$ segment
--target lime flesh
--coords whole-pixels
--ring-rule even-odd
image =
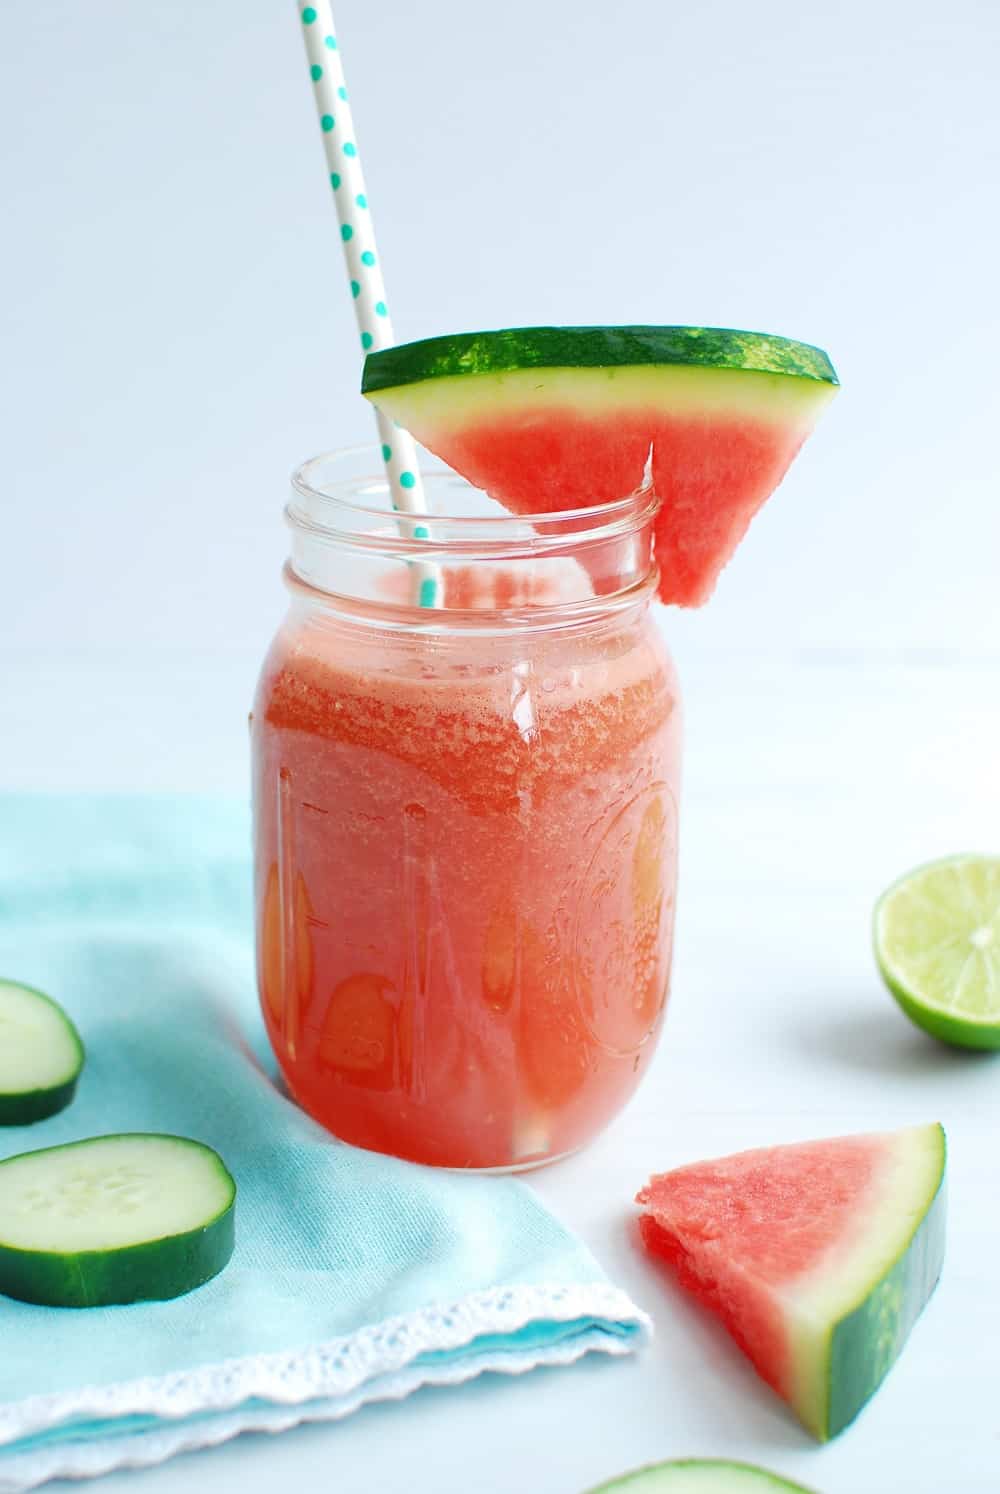
[[[874,942],[876,958],[884,980],[904,1012],[923,1030],[946,1043],[972,1049],[1000,1049],[1000,857],[967,854],[948,858],[917,869],[890,887],[878,902],[874,917]]]

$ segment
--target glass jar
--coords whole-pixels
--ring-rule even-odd
[[[289,507],[293,554],[284,572],[292,602],[262,669],[252,719],[259,988],[269,1036],[291,1093],[308,1112],[346,1142],[430,1164],[489,1170],[523,1169],[574,1151],[604,1127],[629,1098],[650,1061],[668,994],[674,916],[681,728],[676,678],[650,606],[655,587],[650,534],[657,501],[649,489],[595,508],[527,517],[512,516],[447,469],[427,469],[428,515],[394,515],[374,447],[318,457],[295,473]]]

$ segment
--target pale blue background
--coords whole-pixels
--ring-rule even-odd
[[[703,321],[787,332],[829,347],[845,389],[701,614],[665,617],[684,680],[689,713],[676,976],[665,1042],[633,1105],[594,1149],[536,1179],[542,1198],[582,1233],[613,1277],[656,1316],[658,1339],[643,1357],[428,1397],[280,1439],[245,1439],[228,1450],[107,1484],[114,1494],[185,1494],[194,1480],[225,1494],[412,1486],[415,1494],[575,1494],[617,1471],[657,1457],[719,1453],[762,1461],[827,1494],[997,1494],[996,1386],[1000,1379],[998,1068],[925,1043],[894,1010],[873,969],[867,933],[873,897],[907,865],[963,847],[1000,848],[1000,672],[997,245],[1000,240],[1000,10],[989,0],[843,0],[836,6],[720,0],[342,2],[337,17],[399,334],[408,337],[480,325],[541,321]],[[292,1],[50,4],[6,6],[0,55],[3,169],[0,564],[0,779],[5,787],[244,789],[247,709],[257,660],[281,606],[279,513],[288,466],[321,447],[368,436],[368,413],[356,397],[356,345]],[[720,1333],[652,1276],[626,1232],[630,1195],[650,1170],[752,1144],[937,1119],[950,1130],[950,1252],[939,1293],[871,1410],[835,1445],[816,1450]]]
[[[614,0],[382,3],[342,0],[336,9],[398,337],[531,322],[674,321],[755,327],[813,340],[832,352],[845,392],[723,582],[712,609],[675,630],[702,643],[758,645],[792,629],[805,644],[996,647],[1000,636],[994,581],[1000,544],[995,433],[1000,414],[997,246],[1000,241],[1000,12],[990,0],[843,0],[834,7],[783,0]],[[356,397],[358,351],[292,0],[200,0],[196,5],[53,1],[6,7],[0,58],[4,166],[3,307],[4,538],[0,585],[9,617],[37,644],[74,645],[104,647],[129,634],[157,645],[261,645],[278,605],[279,512],[290,464],[325,446],[368,436],[368,411]]]

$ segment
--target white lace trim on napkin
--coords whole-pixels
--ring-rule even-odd
[[[630,1353],[650,1332],[650,1321],[619,1288],[602,1282],[560,1287],[521,1286],[471,1294],[451,1306],[426,1308],[305,1349],[238,1358],[157,1377],[32,1397],[0,1408],[0,1494],[20,1494],[53,1477],[92,1477],[118,1468],[150,1466],[182,1451],[217,1445],[247,1430],[280,1431],[306,1421],[341,1419],[368,1402],[401,1398],[424,1385],[458,1384],[489,1370],[517,1374],[538,1366],[567,1364],[594,1350],[616,1355]],[[536,1322],[581,1323],[580,1331],[536,1345],[496,1342]],[[73,1441],[73,1423],[109,1422],[107,1433]],[[143,1430],[113,1429],[116,1420],[135,1416],[156,1418],[161,1424]],[[5,1452],[4,1448],[58,1429],[61,1439]],[[489,1341],[458,1358],[416,1361],[428,1354],[449,1355],[478,1339]]]

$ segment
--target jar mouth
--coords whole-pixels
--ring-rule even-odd
[[[285,514],[292,528],[302,528],[333,543],[381,553],[421,557],[443,548],[450,554],[487,555],[495,559],[514,559],[550,548],[561,550],[604,542],[638,530],[651,521],[660,503],[648,482],[628,495],[585,506],[514,515],[434,456],[421,452],[421,473],[428,511],[415,514],[395,511],[377,445],[363,444],[317,454],[297,467],[291,475],[292,495]]]
[[[293,535],[289,577],[316,591],[379,609],[390,606],[398,618],[407,610],[418,612],[419,627],[446,612],[540,617],[557,608],[566,619],[580,610],[614,609],[620,600],[645,596],[645,584],[653,574],[652,535],[658,500],[650,485],[594,506],[516,515],[429,454],[419,462],[427,511],[402,513],[394,508],[378,445],[363,445],[313,456],[292,474],[290,499],[284,511]]]

